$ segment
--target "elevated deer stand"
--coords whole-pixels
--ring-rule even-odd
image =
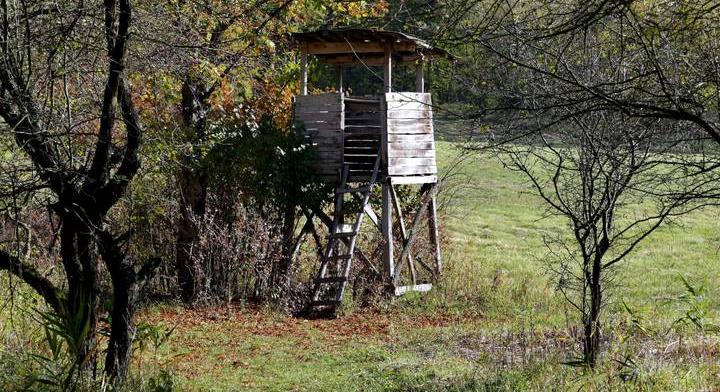
[[[435,197],[437,181],[431,95],[424,92],[423,65],[428,57],[448,54],[416,38],[397,32],[358,29],[342,29],[293,34],[294,39],[302,51],[301,72],[301,94],[294,99],[294,122],[318,152],[318,158],[313,167],[322,180],[336,185],[333,219],[320,210],[312,211],[329,227],[330,233],[315,280],[309,310],[335,309],[341,302],[350,275],[353,255],[370,262],[355,245],[365,215],[378,227],[384,239],[384,248],[382,276],[390,292],[400,295],[410,291],[429,291],[433,284],[418,282],[416,265],[412,250],[425,215],[427,219],[434,263],[417,262],[435,279],[442,270],[439,244]],[[349,66],[383,66],[384,95],[352,97],[343,92],[342,68]],[[307,95],[308,55],[314,55],[322,62],[335,65],[338,71],[337,92]],[[395,185],[410,184],[419,186],[419,207],[409,228],[403,218],[401,202],[397,195]],[[414,64],[416,71],[416,92],[394,92],[392,88],[392,72],[394,63]],[[369,203],[376,185],[382,187],[382,210],[379,216]],[[393,239],[393,226],[395,222],[400,229],[401,247],[398,258]],[[409,280],[402,275],[405,263],[410,271]],[[350,200],[354,201],[356,209],[349,209]]]

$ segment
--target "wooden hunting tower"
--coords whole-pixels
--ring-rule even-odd
[[[385,241],[382,274],[388,288],[397,295],[410,291],[427,291],[432,287],[430,282],[417,282],[415,263],[411,249],[423,217],[427,215],[433,263],[418,261],[435,278],[441,271],[435,196],[437,177],[431,94],[424,92],[424,64],[431,56],[449,56],[446,52],[412,36],[397,32],[362,29],[337,29],[293,34],[293,39],[301,51],[301,95],[295,97],[293,118],[296,129],[304,135],[316,150],[318,158],[312,167],[322,180],[336,185],[333,218],[321,211],[315,211],[330,229],[330,235],[315,281],[310,308],[336,307],[341,301],[350,272],[353,254],[369,262],[355,244],[365,214],[378,227]],[[369,69],[374,66],[382,66],[382,84],[377,95],[352,96],[343,85],[343,67],[363,67]],[[337,85],[334,91],[308,96],[308,55],[313,55],[322,63],[334,65],[337,71]],[[419,186],[420,205],[414,216],[411,227],[407,228],[402,216],[402,207],[394,187],[399,184],[414,184]],[[393,67],[396,63],[415,66],[415,92],[398,92],[393,90]],[[378,215],[369,204],[375,185],[382,187],[382,212]],[[402,272],[405,262],[410,272],[410,278],[403,279]],[[396,240],[402,247],[397,258],[394,246]],[[399,229],[394,237],[393,228]]]

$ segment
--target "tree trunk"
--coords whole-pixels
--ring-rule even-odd
[[[293,256],[293,251],[295,240],[295,228],[296,212],[294,206],[287,206],[283,214],[283,230],[282,228],[283,241],[282,258],[279,265],[278,272],[274,285],[275,285],[274,289],[286,290],[289,286],[291,265]]]
[[[602,301],[601,282],[602,257],[596,256],[593,260],[592,270],[589,283],[590,287],[590,311],[588,316],[585,321],[584,330],[584,360],[590,368],[595,368],[597,361],[597,357],[599,352],[601,327],[600,320],[600,314]]]
[[[112,321],[111,326],[111,330],[106,357],[105,368],[105,372],[112,380],[124,380],[127,375],[132,353],[132,345],[135,335],[134,315],[136,310],[135,306],[139,291],[137,283],[134,280],[134,273],[130,270],[128,271],[121,271],[113,276],[113,307],[111,313]]]
[[[188,77],[184,82],[182,88],[182,109],[184,125],[188,133],[187,138],[193,145],[192,152],[183,159],[182,166],[177,176],[180,195],[180,217],[178,224],[176,239],[176,263],[178,282],[183,302],[187,305],[192,305],[200,299],[206,282],[206,272],[203,266],[198,264],[194,252],[197,248],[199,240],[199,232],[196,221],[203,219],[205,215],[208,186],[208,178],[202,167],[202,154],[200,146],[206,139],[204,106],[206,87]]]
[[[180,199],[180,205],[181,213],[178,223],[176,239],[176,263],[178,282],[182,299],[185,304],[191,305],[199,300],[205,285],[205,274],[204,267],[199,264],[195,253],[197,249],[199,240],[199,230],[197,226],[197,221],[203,219],[205,212],[207,192],[207,178],[191,169],[183,169],[179,175]]]
[[[61,215],[62,222],[61,235],[61,257],[66,270],[68,285],[68,297],[64,314],[60,315],[65,323],[65,331],[72,340],[72,348],[76,357],[76,364],[81,371],[89,370],[96,361],[95,353],[97,327],[98,323],[98,311],[97,297],[98,293],[97,272],[97,253],[88,227],[76,221],[73,216],[69,215]]]

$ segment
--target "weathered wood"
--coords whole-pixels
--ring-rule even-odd
[[[387,119],[413,119],[432,118],[432,110],[406,110],[396,109],[398,110],[387,111]]]
[[[389,165],[392,167],[397,167],[406,166],[410,167],[421,166],[435,166],[435,158],[389,158]]]
[[[387,143],[388,150],[394,150],[398,151],[407,150],[434,150],[434,142],[411,142],[407,143]]]
[[[321,112],[296,112],[295,119],[295,123],[303,125],[306,128],[311,128],[324,127],[330,129],[340,129],[340,121],[342,114],[339,112]]]
[[[437,214],[436,198],[434,194],[431,198],[430,204],[428,208],[428,216],[429,238],[434,249],[435,271],[436,278],[442,273],[442,265],[441,252],[439,238],[439,231]]]
[[[360,54],[359,56],[354,54],[341,54],[343,55],[323,56],[323,62],[332,65],[355,66],[361,65],[366,66],[382,66],[384,63],[384,58],[382,55],[370,54]]]
[[[345,100],[348,104],[374,104],[376,105],[380,103],[380,97],[378,96],[364,96],[360,97],[352,96],[350,97],[346,97]]]
[[[396,193],[394,188],[394,184],[390,183],[391,197],[397,218],[399,224],[401,237],[403,241],[407,240],[407,234],[399,199]],[[407,260],[411,273],[411,280],[413,285],[417,283],[417,278],[415,266],[412,254],[408,252]],[[403,260],[401,258],[400,262],[401,264]]]
[[[331,122],[325,121],[310,120],[308,121],[296,121],[295,128],[299,130],[304,130],[303,134],[311,136],[317,134],[323,134],[329,136],[338,137],[342,137],[342,132],[340,128],[340,119],[339,117]]]
[[[401,261],[408,254],[417,236],[416,234],[418,230],[420,222],[422,221],[422,217],[427,209],[434,190],[435,185],[430,185],[426,184],[420,189],[421,199],[420,205],[416,213],[410,230],[408,233],[408,237],[406,241],[404,241],[400,259]],[[396,287],[399,283],[402,270],[402,264],[398,264],[393,276],[393,283]]]
[[[339,133],[321,130],[313,130],[315,131],[310,131],[308,135],[310,144],[316,146],[320,146],[322,145],[331,147],[340,145],[343,139]]]
[[[381,140],[380,144],[381,162],[383,168],[387,168],[388,153],[387,128],[387,120],[386,116],[381,116]],[[383,100],[381,100],[380,105],[381,112],[384,112],[386,108],[386,102]]]
[[[306,104],[311,104],[316,105],[332,103],[338,103],[340,100],[340,93],[331,92],[330,93],[326,93],[311,95],[297,96],[295,101],[301,105]]]
[[[389,158],[430,158],[435,159],[435,150],[392,150],[388,152]]]
[[[420,93],[424,93],[424,62],[420,60],[416,66],[416,92]]]
[[[364,204],[363,211],[382,234],[382,226],[379,218],[370,204]],[[361,197],[357,194],[352,194],[352,197],[358,202],[362,202]]]
[[[337,144],[327,145],[312,145],[312,144],[308,146],[308,148],[312,148],[315,152],[322,153],[336,153],[339,149],[337,148]]]
[[[425,118],[423,119],[388,119],[388,125],[392,128],[407,126],[433,126],[432,119]]]
[[[437,170],[436,166],[388,166],[388,173],[390,176],[401,175],[415,175],[436,174]]]
[[[308,80],[308,63],[307,58],[308,52],[307,43],[303,43],[301,50],[301,81],[300,79],[301,87],[300,92],[302,96],[307,96],[308,92],[307,82]]]
[[[355,66],[382,66],[384,63],[384,55],[381,53],[360,53],[350,54],[343,53],[339,54],[323,54],[319,55],[322,62],[332,65]],[[404,53],[400,55],[394,53],[393,58],[395,63],[402,63],[406,64],[410,63],[414,63],[420,60],[420,55],[416,53],[412,53],[408,54]]]
[[[312,148],[320,150],[335,151],[333,150],[341,151],[341,148],[342,142],[341,138],[331,138],[318,136],[309,141],[308,145]]]
[[[388,111],[399,111],[410,110],[419,111],[432,110],[431,106],[425,102],[421,101],[415,101],[408,100],[404,101],[388,101],[387,103]]]
[[[352,141],[354,140],[359,141],[366,141],[370,143],[376,143],[380,141],[381,135],[375,132],[367,132],[349,133],[345,132],[345,141]]]
[[[337,88],[337,92],[341,94],[343,93],[343,68],[341,65],[337,65],[336,68]]]
[[[332,130],[322,129],[316,129],[308,131],[307,136],[311,139],[310,141],[313,145],[318,144],[322,144],[337,145],[341,144],[343,139],[340,132]]]
[[[331,164],[342,163],[343,159],[342,153],[338,152],[334,152],[332,153],[319,153],[317,154],[317,158],[323,161],[323,164]]]
[[[294,244],[291,251],[290,262],[294,263],[296,259],[302,245],[307,234],[309,234],[314,228],[312,221],[314,214],[310,213],[306,218],[306,221]]]
[[[296,97],[295,108],[307,108],[311,110],[314,108],[318,108],[322,110],[326,110],[328,108],[338,107],[340,102],[340,93],[323,93],[325,94],[300,96]]]
[[[433,142],[434,138],[432,134],[388,134],[388,141],[392,143],[393,142],[400,142],[404,143],[411,142]]]
[[[320,138],[315,141],[309,144],[309,148],[315,149],[313,151],[328,153],[332,152],[342,154],[342,150],[341,150],[339,141],[324,140]]]
[[[297,119],[309,120],[313,120],[317,114],[323,115],[323,118],[333,118],[336,116],[340,116],[341,112],[340,105],[339,103],[336,105],[308,105],[304,106],[296,105],[294,110]]]
[[[401,92],[396,92],[392,93],[385,93],[384,98],[386,102],[400,102],[404,101],[417,102],[423,102],[431,104],[431,94],[427,93]]]
[[[388,123],[388,134],[433,134],[433,126],[425,124],[417,123],[412,124],[396,126]]]
[[[437,175],[412,175],[410,176],[391,176],[393,184],[418,184],[437,183]]]
[[[379,42],[349,41],[351,42],[312,42],[308,43],[307,52],[311,54],[320,55],[324,54],[357,53],[380,53],[387,52],[389,45]],[[397,42],[393,44],[393,50],[400,52],[414,52],[417,46],[411,42]]]
[[[295,124],[302,125],[306,128],[319,127],[326,125],[326,128],[331,128],[333,129],[338,128],[341,116],[341,112],[315,112],[309,113],[301,112],[297,112],[294,120]]]
[[[432,288],[432,284],[426,284],[415,285],[395,287],[395,296],[400,296],[405,294],[409,292],[429,292]]]
[[[385,41],[383,51],[384,49],[384,68],[383,66],[384,72],[383,78],[384,84],[384,91],[388,93],[392,91],[392,48],[390,43],[386,42]]]
[[[373,223],[378,229],[378,230],[382,230],[382,227],[379,219],[377,215],[370,204],[368,204],[364,206],[364,211]]]
[[[394,256],[394,247],[392,231],[392,213],[390,189],[390,184],[386,183],[382,183],[382,232],[385,244],[383,257],[385,278],[391,281],[395,273]]]

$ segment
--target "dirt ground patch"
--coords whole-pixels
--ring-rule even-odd
[[[471,322],[475,321],[466,317],[439,314],[433,315],[412,316],[404,314],[383,313],[369,310],[358,311],[335,319],[303,319],[270,312],[259,309],[230,306],[219,308],[186,309],[181,307],[165,308],[157,312],[145,312],[139,319],[150,324],[162,324],[167,327],[174,327],[176,332],[181,334],[185,331],[200,328],[219,332],[223,331],[233,335],[308,338],[312,332],[317,332],[327,341],[345,341],[356,338],[381,338],[390,334],[394,328],[439,328]]]

